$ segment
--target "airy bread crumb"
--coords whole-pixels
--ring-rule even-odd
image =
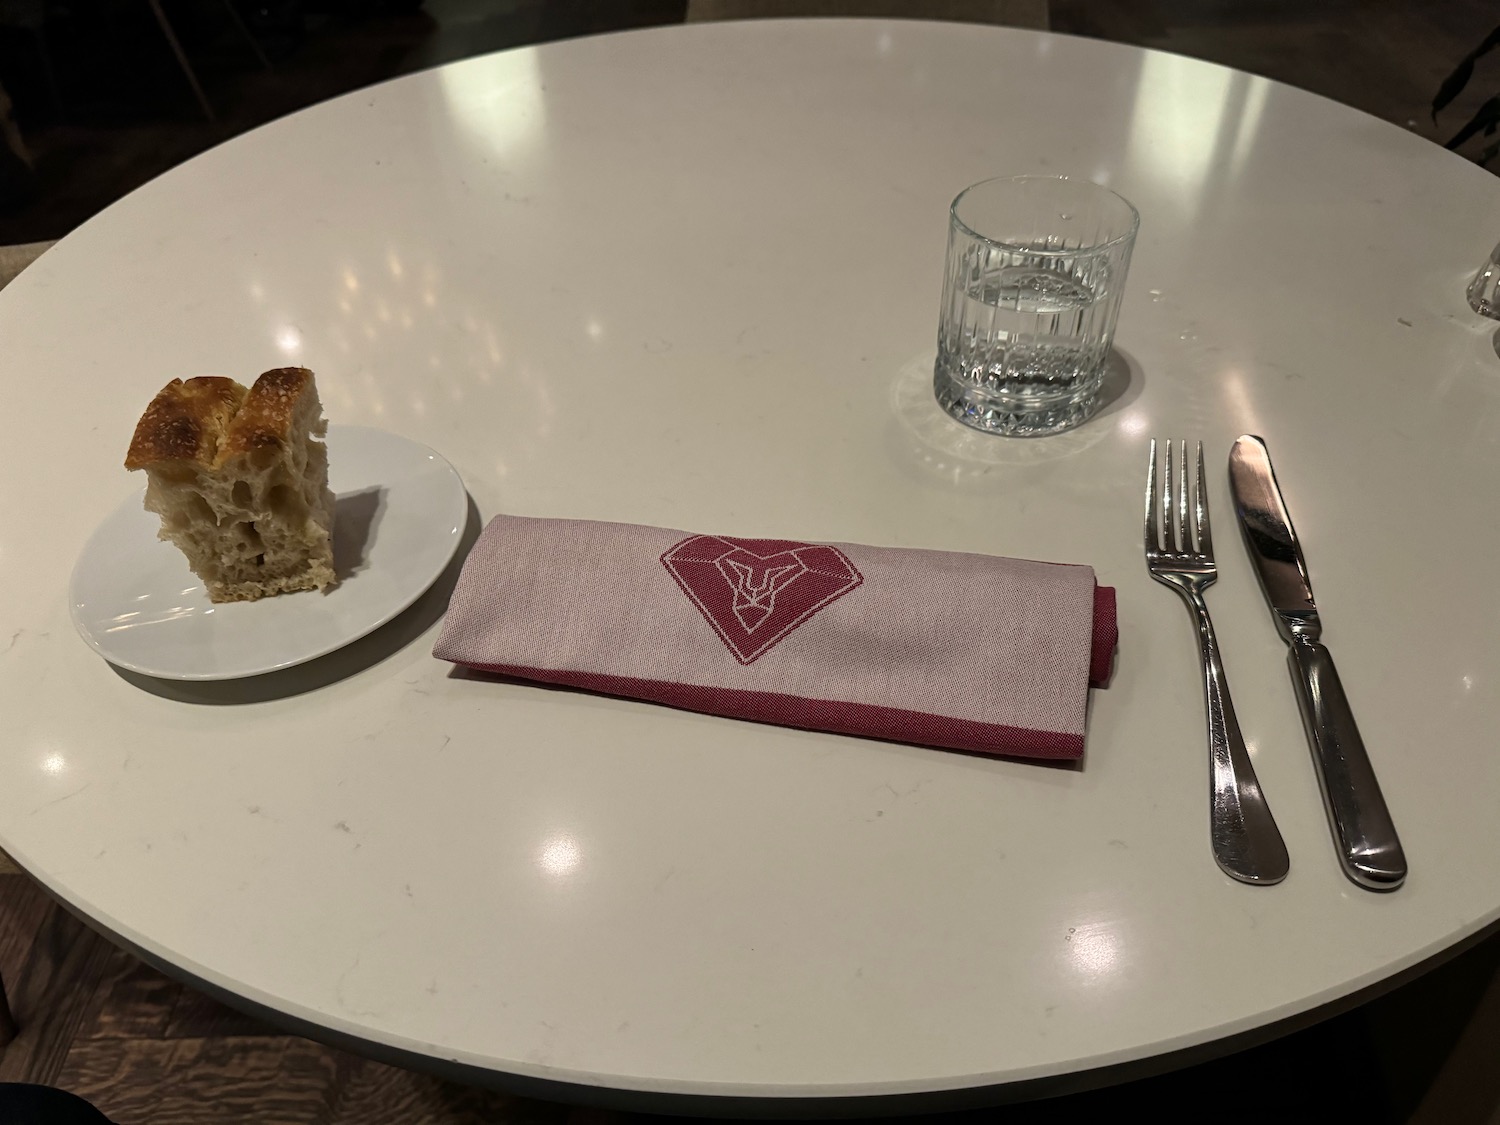
[[[230,378],[212,377],[174,380],[160,391],[139,420],[124,466],[145,471],[148,479],[144,507],[162,517],[159,537],[179,547],[215,602],[250,600],[287,592],[325,588],[336,581],[332,555],[333,495],[327,487],[327,449],[320,439],[327,431],[311,370],[284,367],[264,373],[249,390]]]

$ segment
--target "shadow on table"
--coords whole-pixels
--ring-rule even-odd
[[[337,498],[332,542],[333,564],[335,572],[340,582],[367,568],[369,547],[374,540],[375,533],[385,509],[386,488],[372,487],[341,495]]]
[[[413,642],[443,616],[463,564],[481,529],[481,518],[472,498],[468,497],[465,528],[456,553],[441,575],[414,603],[380,628],[322,657],[297,666],[242,679],[214,681],[179,681],[152,677],[110,665],[115,674],[137,688],[176,702],[212,705],[233,705],[264,702],[298,695],[336,683],[382,661]],[[364,522],[356,538],[367,534],[375,515],[376,496],[370,495],[357,510]],[[356,566],[361,551],[352,541],[345,544],[344,562]],[[347,552],[354,548],[353,561]],[[353,494],[356,500],[366,494]]]

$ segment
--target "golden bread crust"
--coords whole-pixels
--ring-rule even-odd
[[[220,468],[228,458],[270,447],[280,447],[291,438],[291,425],[303,396],[313,390],[313,372],[303,367],[273,369],[262,374],[249,391],[233,379],[211,376],[173,380],[158,393],[139,420],[124,465],[132,471],[171,461],[188,462],[206,469]]]
[[[258,378],[235,415],[218,455],[218,465],[230,457],[269,447],[279,447],[292,438],[292,422],[297,413],[302,396],[310,391],[313,385],[313,372],[306,368],[290,367],[267,371]]]
[[[323,589],[338,582],[331,552],[335,497],[327,486],[327,448],[320,439],[327,430],[312,372],[302,367],[266,371],[249,390],[229,378],[209,377],[170,382],[155,398],[139,422],[126,461],[127,468],[146,471],[145,508],[161,517],[160,538],[178,547],[214,602],[249,600],[300,590]]]
[[[125,468],[134,470],[169,461],[189,462],[210,468],[215,462],[230,424],[250,392],[233,379],[209,376],[186,380],[174,379],[157,394],[138,421],[125,461]]]

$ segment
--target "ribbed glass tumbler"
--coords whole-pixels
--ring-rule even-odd
[[[1059,177],[1025,176],[982,181],[960,193],[951,206],[934,387],[938,403],[955,419],[982,431],[1013,436],[1039,436],[1073,428],[1089,418],[1096,409],[1139,221],[1137,210],[1124,198],[1093,182]]]

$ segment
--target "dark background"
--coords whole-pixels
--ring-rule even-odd
[[[113,201],[156,175],[223,140],[299,108],[393,76],[497,49],[607,31],[682,22],[692,0],[159,0],[216,119],[208,120],[179,66],[147,0],[0,0],[0,83],[10,93],[35,173],[0,175],[0,245],[58,238]],[[1500,5],[1467,0],[1007,0],[987,8],[1052,30],[1164,49],[1233,66],[1321,93],[1433,138],[1448,138],[1486,97],[1500,90],[1500,58],[1482,60],[1470,89],[1433,124],[1427,110],[1442,78],[1500,19]],[[878,10],[932,18],[972,15],[987,5],[966,0],[805,0],[765,0],[781,11],[789,7],[816,15]],[[231,3],[256,38],[252,46],[229,16]],[[256,54],[257,45],[275,66],[267,71]]]

